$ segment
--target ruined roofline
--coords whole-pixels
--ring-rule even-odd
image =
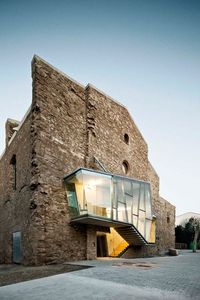
[[[69,76],[65,73],[60,70],[49,63],[37,55],[36,54],[33,56],[32,63],[33,65],[34,61],[34,60],[43,62],[45,64],[57,72],[65,77],[69,80],[71,81],[85,90],[85,86],[75,80]]]
[[[152,164],[148,158],[148,163],[150,167],[154,172],[159,179],[159,176],[157,172]]]
[[[20,122],[13,119],[8,118],[7,120],[17,121],[16,122],[20,124],[16,127],[16,130],[12,136],[8,143],[8,146],[6,147],[5,148],[3,152],[0,156],[0,160],[1,160],[5,153],[7,148],[9,147],[12,142],[20,129],[26,120],[29,115],[31,111],[31,105]]]
[[[104,96],[118,105],[124,108],[128,113],[131,119],[134,123],[134,124],[145,142],[147,144],[144,138],[139,129],[135,123],[132,116],[131,115],[129,111],[126,106],[119,101],[113,98],[101,90],[99,89],[95,86],[93,84],[89,83],[85,86],[80,83],[69,76],[65,73],[60,70],[49,63],[45,60],[39,56],[35,54],[33,57],[32,62],[33,65],[34,60],[43,62],[45,64],[68,79],[76,84],[85,90],[87,90],[87,88],[91,88],[90,87],[98,92],[102,95]]]
[[[9,142],[8,141],[8,146],[9,146],[16,135],[17,133],[20,129],[24,123],[26,119],[31,111],[31,105],[29,108],[22,119],[20,123],[19,121],[19,124],[15,132],[12,136]]]
[[[133,122],[135,126],[143,140],[146,145],[146,146],[148,150],[148,146],[146,141],[141,132],[135,123],[132,116],[126,106],[121,103],[97,88],[93,85],[89,83],[85,86],[81,84],[75,80],[49,63],[37,55],[34,55],[32,61],[32,66],[35,60],[36,61],[40,61],[42,62],[51,68],[71,81],[85,90],[90,87],[98,92],[107,98],[111,101],[115,103],[126,110],[129,115],[130,118]],[[31,107],[29,107],[28,111],[27,111],[22,120],[19,124],[16,131],[11,138],[8,144],[8,146],[9,146],[15,137],[17,133],[17,132],[21,127],[29,114],[31,110]],[[2,158],[6,150],[6,147],[5,149],[0,157],[0,159]]]
[[[125,109],[133,123],[134,123],[134,125],[138,131],[141,136],[147,147],[148,150],[148,145],[144,137],[138,127],[129,111],[125,105],[121,103],[117,100],[113,98],[92,84],[89,83],[86,87],[86,89],[90,87],[95,90],[99,93],[107,98],[111,101],[115,103],[124,109]]]
[[[88,83],[86,87],[86,89],[91,87],[91,88],[95,90],[107,98],[109,98],[109,99],[117,104],[122,107],[126,109],[127,110],[126,106],[121,103],[117,100],[113,98],[101,90],[97,88],[97,87],[90,83]]]
[[[51,68],[65,77],[69,80],[71,81],[85,90],[90,87],[92,88],[104,96],[118,105],[124,108],[128,113],[135,126],[140,134],[142,138],[147,146],[148,147],[147,143],[144,137],[133,119],[133,118],[126,106],[124,105],[119,101],[113,98],[104,92],[100,89],[93,85],[94,84],[89,83],[85,86],[80,83],[69,76],[65,73],[59,69],[55,67],[51,64],[45,60],[43,59],[39,56],[35,54],[33,57],[32,62],[33,65],[34,60],[40,61],[42,62]]]
[[[7,118],[6,123],[9,122],[19,124],[15,127],[18,127],[20,125],[20,121],[10,118]]]
[[[37,55],[36,54],[33,56],[32,63],[33,65],[34,61],[34,60],[43,62],[45,64],[71,81],[85,90],[90,87],[92,88],[104,96],[118,105],[126,110],[129,115],[130,118],[133,122],[135,126],[142,138],[146,145],[146,146],[148,150],[148,145],[145,139],[135,122],[132,116],[127,108],[127,107],[117,100],[116,100],[110,96],[106,94],[106,93],[99,89],[95,86],[93,84],[89,83],[85,86],[81,84],[63,72],[46,61]]]
[[[176,208],[177,207],[170,202],[161,196],[159,194],[159,199],[164,202],[166,202],[172,206]]]
[[[34,60],[43,62],[45,64],[54,70],[62,75],[68,79],[81,87],[85,90],[89,87],[93,88],[101,94],[108,98],[122,107],[126,109],[127,109],[124,105],[110,96],[106,94],[106,93],[99,89],[95,86],[93,84],[89,83],[85,86],[78,82],[68,75],[59,69],[55,67],[51,64],[43,59],[37,55],[35,54],[33,57],[32,62],[33,64]]]

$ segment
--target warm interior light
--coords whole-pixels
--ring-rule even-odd
[[[91,190],[95,190],[96,189],[96,185],[94,185],[88,184],[84,186],[85,188],[86,189]]]
[[[83,215],[87,213],[89,216],[90,214],[112,219],[118,221],[129,222],[133,222],[134,225],[148,241],[155,242],[155,222],[150,223],[152,216],[151,203],[150,186],[145,183],[136,182],[126,178],[106,176],[101,175],[95,176],[92,171],[91,173],[82,171],[81,175],[79,174],[75,177],[70,179],[66,186],[67,191],[67,195],[69,202],[69,206],[71,209],[73,217],[77,214]],[[146,211],[140,208],[144,206],[144,202],[146,202]],[[138,213],[140,213],[140,217],[139,219]],[[139,205],[140,202],[143,206]]]

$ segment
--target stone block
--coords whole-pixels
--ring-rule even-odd
[[[169,250],[169,255],[172,256],[178,256],[178,254],[179,254],[177,249],[171,248]]]

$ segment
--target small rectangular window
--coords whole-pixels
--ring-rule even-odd
[[[17,180],[16,176],[17,176],[16,159],[16,155],[13,155],[11,160],[10,162],[12,166],[12,177],[13,181],[12,179],[13,190],[16,190],[17,186]]]

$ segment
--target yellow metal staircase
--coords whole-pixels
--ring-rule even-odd
[[[122,242],[114,249],[113,248],[113,252],[109,255],[112,257],[120,257],[120,254],[126,250],[127,247],[128,249],[129,245],[126,241],[124,241]]]

